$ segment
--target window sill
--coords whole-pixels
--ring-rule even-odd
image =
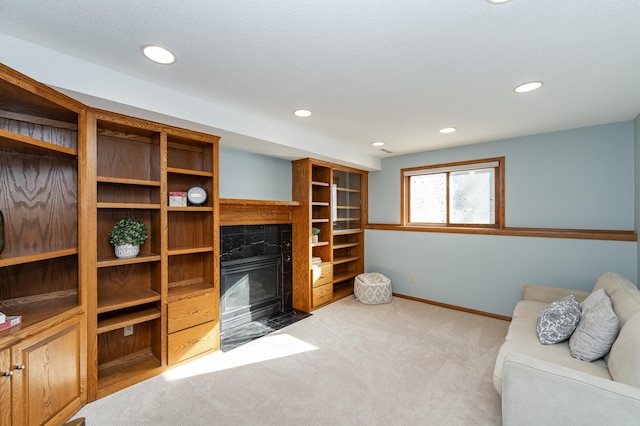
[[[534,237],[602,240],[621,241],[637,241],[637,235],[632,231],[608,230],[559,229],[553,228],[527,228],[515,227],[493,228],[455,227],[447,227],[406,225],[388,224],[367,224],[364,229],[371,230],[382,230],[416,232],[426,232],[468,234],[494,235],[505,236]]]

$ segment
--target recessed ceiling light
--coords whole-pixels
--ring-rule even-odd
[[[440,129],[440,133],[446,134],[455,132],[458,129],[454,127],[447,127],[445,128]]]
[[[487,0],[488,3],[493,4],[501,4],[506,3],[512,0]]]
[[[307,109],[297,109],[292,113],[298,117],[302,117],[303,118],[308,117],[312,115],[312,111],[311,111]]]
[[[175,62],[175,55],[168,50],[162,47],[154,45],[145,45],[142,49],[144,55],[150,60],[157,63],[162,64],[171,64]]]
[[[524,93],[533,91],[538,89],[542,87],[544,82],[540,81],[531,81],[533,82],[528,82],[520,85],[514,88],[515,93]]]
[[[376,141],[371,143],[372,146],[377,147],[384,146],[385,144],[385,142],[381,141]]]

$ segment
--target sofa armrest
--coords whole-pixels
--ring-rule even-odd
[[[569,424],[592,425],[602,425],[606,424],[625,425],[636,424],[640,418],[640,389],[520,354],[509,354],[505,359],[503,367],[502,396],[502,406],[503,426],[517,425],[521,426],[532,425],[565,425]]]
[[[560,288],[530,284],[525,284],[523,291],[523,299],[526,300],[542,302],[547,303],[551,303],[562,298],[573,294],[580,303],[591,293],[583,291]]]

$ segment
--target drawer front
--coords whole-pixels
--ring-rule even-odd
[[[171,365],[198,355],[210,350],[217,350],[219,347],[219,321],[213,321],[183,330],[169,335],[168,338],[168,363]]]
[[[181,330],[200,324],[218,319],[218,306],[216,302],[215,296],[212,294],[182,300],[175,302],[168,303],[168,333],[172,333]]]
[[[312,267],[312,287],[318,287],[330,283],[333,279],[333,264],[328,264],[326,265],[316,265]]]
[[[333,284],[328,284],[323,286],[317,287],[313,289],[313,307],[315,307],[327,303],[331,301],[333,297]]]

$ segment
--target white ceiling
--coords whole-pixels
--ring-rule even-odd
[[[337,141],[365,155],[382,157],[632,119],[640,113],[640,0],[515,0],[498,6],[483,0],[254,0],[230,1],[208,0],[0,0],[0,32],[110,69],[250,117],[288,128],[315,141]],[[175,52],[178,61],[172,66],[157,65],[141,56],[141,45],[160,44]],[[543,79],[543,89],[527,94],[515,94],[512,89],[519,83]],[[300,107],[312,109],[315,115],[306,119],[295,118],[291,111]],[[376,140],[385,141],[389,155],[369,145]],[[457,133],[442,135],[437,130],[450,126],[458,127]],[[294,143],[288,146],[306,153],[314,150]],[[262,149],[266,154],[275,141],[271,140]],[[240,127],[223,129],[241,135]],[[260,152],[260,143],[251,148]]]

